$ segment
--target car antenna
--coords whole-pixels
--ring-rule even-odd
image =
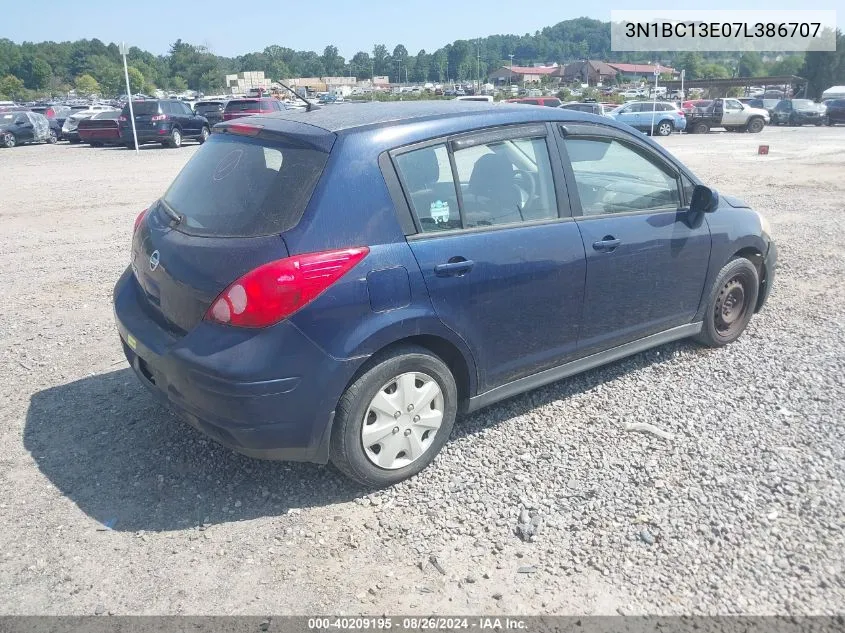
[[[310,112],[314,109],[319,109],[319,106],[315,107],[310,101],[303,97],[288,86],[280,81],[276,82],[290,92],[296,97],[303,101],[306,105],[306,111]]]

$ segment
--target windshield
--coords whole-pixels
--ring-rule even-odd
[[[230,101],[226,106],[226,111],[242,111],[259,109],[259,100],[255,99],[256,100],[244,100]]]
[[[215,134],[192,157],[162,198],[162,202],[183,218],[176,230],[199,235],[232,236],[250,237],[284,231],[294,226],[303,214],[329,154],[298,144],[294,138],[286,142],[271,142],[232,135]]]

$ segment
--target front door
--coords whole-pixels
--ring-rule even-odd
[[[475,357],[482,391],[559,364],[576,353],[584,286],[585,261],[579,229],[571,218],[563,183],[554,181],[544,125],[501,128],[473,137],[466,136],[403,151],[393,156],[419,231],[408,240],[421,269],[435,311],[444,324],[464,339]]]
[[[567,172],[574,181],[578,199],[572,208],[581,207],[576,219],[584,244],[587,264],[583,319],[579,344],[579,355],[589,354],[691,322],[699,306],[709,263],[711,240],[708,225],[701,215],[691,214],[684,204],[679,171],[647,144],[625,133],[598,126],[567,126],[568,133],[563,142]]]
[[[745,125],[747,117],[744,111],[744,107],[742,103],[736,99],[724,99],[724,111],[722,119],[723,126],[735,126],[737,127]]]

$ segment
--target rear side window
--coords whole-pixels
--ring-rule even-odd
[[[153,101],[132,101],[132,108],[135,115],[154,115],[159,113],[159,102]],[[125,105],[123,111],[125,115],[129,115],[129,106]]]
[[[452,158],[457,179],[457,187],[454,179],[448,148],[443,144],[408,152],[397,156],[395,160],[412,208],[424,233],[438,231],[501,225],[556,218],[558,213],[551,163],[545,138],[518,138],[474,145],[455,151]],[[457,194],[458,188],[461,192],[460,209]]]
[[[286,231],[296,225],[304,212],[329,155],[298,143],[293,139],[277,142],[215,134],[209,141],[203,144],[183,169],[162,198],[163,203],[182,216],[183,220],[176,228],[182,232],[199,235],[250,237]]]
[[[259,104],[258,100],[240,100],[238,101],[230,101],[226,107],[226,111],[231,112],[240,112],[250,110],[255,110],[259,109]]]

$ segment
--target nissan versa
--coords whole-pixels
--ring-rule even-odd
[[[256,457],[334,463],[342,472],[370,487],[391,485],[422,470],[446,443],[457,415],[663,343],[689,337],[716,348],[734,341],[765,302],[773,282],[777,251],[765,219],[738,199],[716,194],[652,140],[607,118],[562,109],[460,102],[365,104],[258,116],[220,123],[164,194],[135,220],[130,266],[116,284],[113,303],[125,355],[141,381],[200,431],[238,451]]]

